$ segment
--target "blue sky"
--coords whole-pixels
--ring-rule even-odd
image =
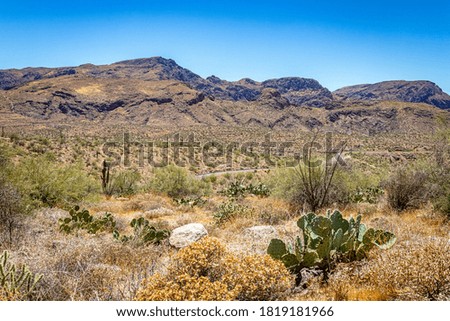
[[[288,76],[312,77],[331,90],[348,85],[398,79],[411,80],[431,80],[450,94],[450,1],[385,1],[321,1],[158,1],[84,1],[1,1],[0,6],[0,69],[34,66],[73,66],[85,63],[105,64],[126,59],[159,56],[174,59],[181,65],[204,77],[214,74],[222,79],[235,80],[246,77],[261,81],[266,79]]]

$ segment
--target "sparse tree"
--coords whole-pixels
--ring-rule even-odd
[[[7,235],[7,242],[12,246],[15,231],[20,227],[20,221],[22,217],[23,213],[22,202],[21,196],[19,192],[14,186],[0,178],[0,230],[2,235]]]
[[[297,191],[296,196],[294,201],[298,204],[303,203],[313,212],[321,208],[327,204],[330,190],[337,167],[342,154],[346,148],[346,143],[341,144],[336,150],[332,151],[327,150],[325,159],[322,159],[314,153],[315,147],[320,146],[317,142],[317,132],[311,141],[307,145],[303,157],[303,161],[295,168],[295,172],[300,181],[301,188]]]
[[[390,178],[384,183],[387,194],[387,201],[389,206],[396,211],[403,211],[409,208],[417,208],[428,200],[429,196],[429,191],[427,187],[428,175],[422,170],[404,168],[403,167],[397,169],[391,173]]]

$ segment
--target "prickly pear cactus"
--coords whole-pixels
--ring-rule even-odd
[[[377,247],[381,249],[387,249],[393,246],[396,240],[395,235],[389,232],[366,227],[361,221],[361,215],[358,215],[355,219],[351,217],[347,221],[337,209],[335,212],[328,211],[326,216],[317,215],[313,213],[309,213],[303,216],[298,220],[297,224],[302,233],[297,238],[293,246],[286,245],[282,240],[276,239],[271,240],[267,252],[275,259],[282,261],[286,267],[293,273],[298,275],[303,268],[318,268],[322,270],[326,273],[330,271],[332,264],[339,261],[351,261],[363,259],[372,248]]]
[[[68,234],[81,229],[86,230],[90,234],[95,234],[100,231],[108,231],[114,230],[116,223],[111,213],[105,213],[101,218],[95,218],[90,214],[88,210],[80,210],[80,206],[75,206],[74,208],[70,209],[69,213],[70,217],[63,218],[59,219],[59,225],[60,231],[64,232]]]
[[[154,227],[150,225],[149,221],[142,217],[133,219],[130,223],[130,226],[133,227],[134,234],[129,236],[125,235],[120,235],[116,229],[113,233],[114,238],[124,243],[131,242],[137,245],[158,244],[170,236],[170,232],[167,230],[158,230]]]

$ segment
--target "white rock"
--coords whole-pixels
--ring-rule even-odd
[[[173,230],[169,240],[169,244],[177,248],[181,248],[185,247],[209,234],[203,225],[199,223],[192,223],[190,224],[184,225]]]
[[[276,237],[278,233],[277,233],[276,229],[272,226],[252,226],[254,227],[247,228],[244,230],[244,234],[253,238],[263,238],[261,239]]]

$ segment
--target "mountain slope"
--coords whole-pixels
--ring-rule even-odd
[[[0,88],[6,90],[14,89],[30,82],[58,77],[69,76],[73,78],[117,79],[128,79],[148,81],[172,80],[181,82],[215,99],[238,101],[256,101],[261,95],[264,88],[274,88],[287,98],[290,104],[298,106],[305,106],[322,107],[331,102],[332,94],[315,80],[296,77],[276,79],[269,80],[262,83],[247,79],[234,82],[225,81],[213,76],[204,79],[191,71],[180,66],[173,60],[160,57],[147,58],[130,60],[117,62],[110,65],[99,65],[85,64],[77,67],[59,68],[27,68],[20,70],[13,69],[0,71]]]
[[[271,129],[290,129],[309,130],[319,127],[328,130],[373,133],[403,131],[431,131],[438,116],[449,118],[449,113],[443,109],[448,109],[449,96],[431,82],[405,82],[393,81],[370,85],[361,85],[343,88],[332,93],[315,80],[297,77],[288,77],[258,82],[247,78],[231,82],[212,76],[205,79],[169,59],[154,57],[150,58],[121,61],[110,65],[98,65],[87,64],[76,67],[58,68],[27,68],[20,70],[0,70],[0,108],[3,124],[9,124],[15,121],[40,121],[77,123],[78,121],[117,122],[147,126],[161,126],[172,128],[197,125],[218,126],[226,125],[256,127]]]
[[[444,92],[435,84],[429,81],[386,81],[374,84],[359,85],[346,87],[334,91],[333,94],[338,100],[354,100],[365,101],[369,100],[384,101],[396,101],[422,103],[426,103],[442,109],[450,109],[450,96]]]
[[[339,89],[332,93],[315,80],[297,77],[290,77],[268,80],[259,82],[246,78],[237,81],[231,82],[212,76],[205,79],[187,69],[180,66],[173,60],[160,57],[145,58],[121,61],[108,65],[100,65],[86,64],[76,67],[48,68],[32,68],[0,70],[0,89],[10,90],[34,81],[64,77],[79,78],[110,79],[129,79],[147,81],[171,80],[181,82],[193,88],[214,99],[237,101],[255,101],[261,98],[264,89],[270,88],[279,92],[282,98],[286,98],[290,105],[297,106],[323,107],[332,108],[345,100],[360,101],[397,101],[421,103],[426,103],[442,109],[450,109],[450,96],[442,91],[437,85],[429,81],[389,81],[372,84],[350,86]]]

